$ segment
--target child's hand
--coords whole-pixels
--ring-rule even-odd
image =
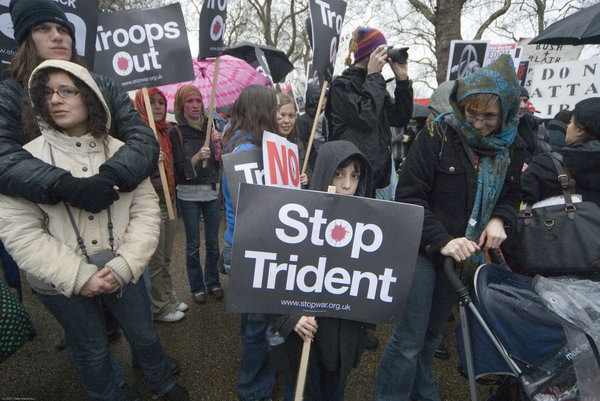
[[[315,317],[302,316],[297,323],[294,330],[305,342],[307,338],[308,339],[313,339],[318,327]]]
[[[306,173],[300,175],[300,181],[301,185],[305,186],[308,185],[308,177]]]

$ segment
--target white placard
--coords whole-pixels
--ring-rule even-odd
[[[589,59],[550,64],[537,64],[534,69],[534,78],[532,84],[533,89],[530,93],[530,100],[536,109],[540,111],[539,118],[553,118],[556,113],[565,108],[573,109],[576,103],[586,98],[599,96],[600,84],[600,59]]]

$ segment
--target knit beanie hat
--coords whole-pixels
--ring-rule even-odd
[[[345,61],[346,65],[351,65],[350,53],[354,53],[354,60],[355,62],[371,54],[378,46],[388,44],[385,37],[378,29],[367,27],[357,27],[353,33],[353,37],[350,42],[349,49],[349,54]]]
[[[528,90],[525,87],[521,86],[520,87],[520,92],[519,96],[522,97],[526,97],[528,100],[530,97]]]
[[[75,29],[73,24],[67,19],[65,14],[59,6],[52,0],[11,0],[9,8],[14,30],[14,38],[20,46],[33,27],[44,22],[53,22],[61,25],[67,29],[74,44],[75,42]]]
[[[581,101],[576,104],[572,114],[579,125],[586,129],[590,135],[600,139],[600,97],[595,97],[591,98],[588,98]]]

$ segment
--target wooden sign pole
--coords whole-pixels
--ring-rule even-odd
[[[320,115],[323,108],[324,99],[327,92],[328,87],[329,83],[328,81],[324,81],[320,96],[318,105],[312,127],[306,151],[302,170],[301,174],[305,174],[307,168],[310,155]]]
[[[308,338],[306,338],[303,343],[301,359],[299,368],[298,377],[295,393],[294,401],[302,401],[308,367],[309,357],[312,340]],[[335,193],[336,191],[335,186],[328,186],[328,193]]]
[[[216,90],[217,90],[218,75],[221,58],[219,55],[216,59],[213,74],[213,80],[212,84],[210,101],[209,106],[209,114],[208,119],[206,136],[205,141],[203,147],[209,147],[214,127],[213,126],[213,115],[215,107]],[[206,159],[202,162],[202,167],[204,168],[208,165],[208,160]]]
[[[174,220],[175,216],[172,203],[167,179],[164,167],[164,161],[159,158],[158,165],[161,182],[165,198],[167,209],[168,216],[169,220]],[[151,106],[148,90],[146,87],[142,87],[142,92],[144,99],[145,106],[149,124],[158,142],[159,141]]]

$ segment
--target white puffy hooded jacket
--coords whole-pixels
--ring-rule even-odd
[[[0,238],[19,267],[27,273],[27,280],[35,291],[45,294],[62,294],[66,296],[77,295],[83,286],[100,267],[89,264],[78,245],[75,233],[63,202],[53,205],[37,204],[21,199],[0,195]],[[149,180],[145,179],[133,192],[119,192],[119,198],[111,207],[116,256],[106,264],[115,274],[122,285],[139,279],[158,243],[160,218],[158,198]],[[56,166],[68,170],[75,177],[89,177],[97,174],[101,164],[124,144],[109,135],[95,139],[90,133],[80,137],[70,137],[40,122],[41,135],[23,147],[34,156],[52,165],[51,152]],[[88,253],[92,254],[105,249],[110,249],[107,210],[95,214],[71,207],[72,212]],[[107,132],[110,125],[110,113],[100,90],[87,69],[71,62],[56,60],[49,60],[40,64],[32,74],[32,78],[40,70],[51,67],[61,69],[79,78],[96,93],[108,115]]]

